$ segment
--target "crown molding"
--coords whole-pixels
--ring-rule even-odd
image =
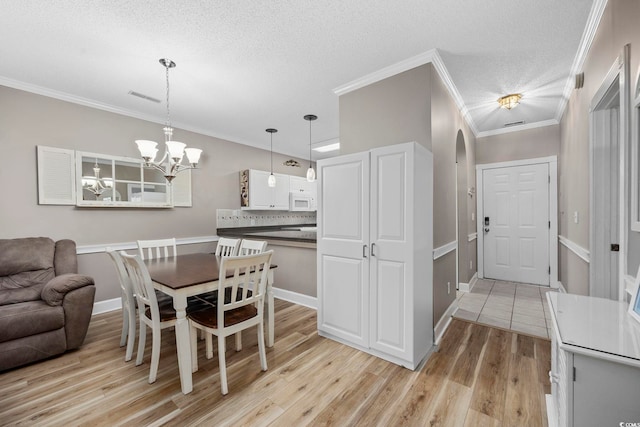
[[[497,135],[520,131],[542,127],[557,125],[559,124],[559,120],[554,119],[547,120],[520,125],[516,126],[512,126],[505,128],[501,128],[488,131],[479,132],[475,137],[479,138]]]
[[[474,135],[478,135],[478,131],[472,118],[443,61],[437,49],[433,49],[371,73],[338,87],[333,90],[334,94],[340,96],[409,70],[428,63],[432,63],[437,73],[453,99],[464,119]]]
[[[409,70],[433,61],[434,54],[438,53],[433,49],[428,51],[373,72],[338,87],[333,90],[334,94],[340,96],[369,85],[380,81],[390,77]]]
[[[595,0],[592,6],[582,38],[571,68],[569,77],[565,86],[562,97],[555,116],[557,121],[560,122],[564,113],[570,97],[574,89],[574,76],[579,73],[584,65],[586,58],[594,39],[602,17],[607,4],[607,0]]]

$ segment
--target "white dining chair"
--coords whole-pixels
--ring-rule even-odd
[[[155,382],[157,374],[160,354],[161,334],[161,330],[174,326],[176,322],[176,313],[171,304],[165,304],[159,305],[153,285],[148,271],[144,263],[138,255],[130,255],[121,250],[120,254],[129,278],[138,303],[139,332],[138,349],[137,353],[136,366],[140,365],[143,360],[146,341],[146,327],[149,326],[152,331],[152,350],[149,383]]]
[[[240,245],[240,239],[233,239],[220,237],[217,243],[215,254],[217,256],[236,256],[238,253],[238,249]]]
[[[228,394],[225,349],[226,337],[254,326],[257,327],[258,346],[262,371],[267,371],[267,364],[264,337],[263,316],[267,277],[273,251],[269,251],[261,254],[232,257],[222,257],[218,285],[218,299],[216,307],[207,308],[189,313],[188,315],[191,331],[191,343],[192,365],[193,372],[197,371],[198,367],[197,352],[197,330],[203,330],[208,334],[212,334],[218,337],[218,351],[221,391],[223,395]],[[227,277],[227,272],[233,272],[233,276]],[[224,291],[228,288],[229,292]]]
[[[126,343],[125,361],[131,361],[133,350],[135,344],[136,324],[136,303],[132,285],[121,256],[120,253],[107,246],[106,251],[114,263],[117,272],[121,290],[122,312],[123,320],[120,345],[122,348]]]
[[[248,255],[262,253],[266,251],[267,245],[267,241],[260,241],[254,240],[242,239],[238,252],[238,255]]]
[[[164,258],[177,255],[176,242],[175,238],[167,238],[169,239],[146,240],[138,240],[137,243],[139,251],[139,255],[142,260],[149,259]]]

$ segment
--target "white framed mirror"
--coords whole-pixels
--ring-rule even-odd
[[[138,159],[94,153],[76,151],[76,205],[90,207],[154,207],[163,208],[172,207],[171,192],[162,173],[154,169],[144,168],[142,161]]]
[[[638,79],[636,83],[635,94],[632,104],[631,113],[632,117],[631,154],[631,213],[630,223],[632,231],[640,232],[640,174],[639,170],[640,166],[640,81],[640,69],[638,75]]]

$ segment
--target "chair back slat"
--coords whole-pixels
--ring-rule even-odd
[[[266,241],[261,241],[245,239],[242,239],[238,253],[238,255],[250,255],[255,254],[262,253],[266,251],[267,243]]]
[[[130,303],[134,303],[134,293],[132,285],[121,256],[120,253],[114,250],[110,247],[106,247],[106,251],[111,258],[114,263],[117,272],[121,290],[122,297],[126,299]],[[125,304],[123,300],[123,307]]]
[[[138,255],[130,255],[121,250],[120,255],[132,284],[133,290],[137,299],[139,308],[150,307],[152,318],[159,319],[159,310],[155,290],[153,287],[152,280],[146,267]]]
[[[142,260],[148,259],[165,258],[177,255],[176,242],[175,238],[171,238],[167,239],[145,240],[138,240],[137,243],[139,250],[139,255]]]
[[[238,249],[240,245],[240,239],[233,239],[220,237],[217,243],[215,254],[217,256],[236,256],[238,253]]]
[[[251,304],[255,304],[261,313],[264,300],[267,276],[271,263],[273,251],[269,251],[260,254],[231,257],[224,257],[221,262],[218,295],[218,305],[223,310],[218,310],[219,322],[224,318],[224,312],[245,306]],[[225,301],[225,289],[229,288],[231,292],[229,300]],[[228,278],[227,274],[232,271],[233,275]]]

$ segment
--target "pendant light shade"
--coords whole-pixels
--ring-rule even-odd
[[[270,129],[266,129],[266,132],[270,133],[271,144],[270,148],[271,162],[270,174],[268,178],[268,186],[271,187],[275,187],[276,185],[276,179],[273,173],[273,133],[277,133],[277,129],[269,128]]]
[[[316,175],[315,171],[312,166],[311,149],[311,122],[317,119],[317,115],[305,115],[303,118],[308,121],[309,121],[309,167],[307,171],[306,177],[308,182],[312,182],[316,180]]]

